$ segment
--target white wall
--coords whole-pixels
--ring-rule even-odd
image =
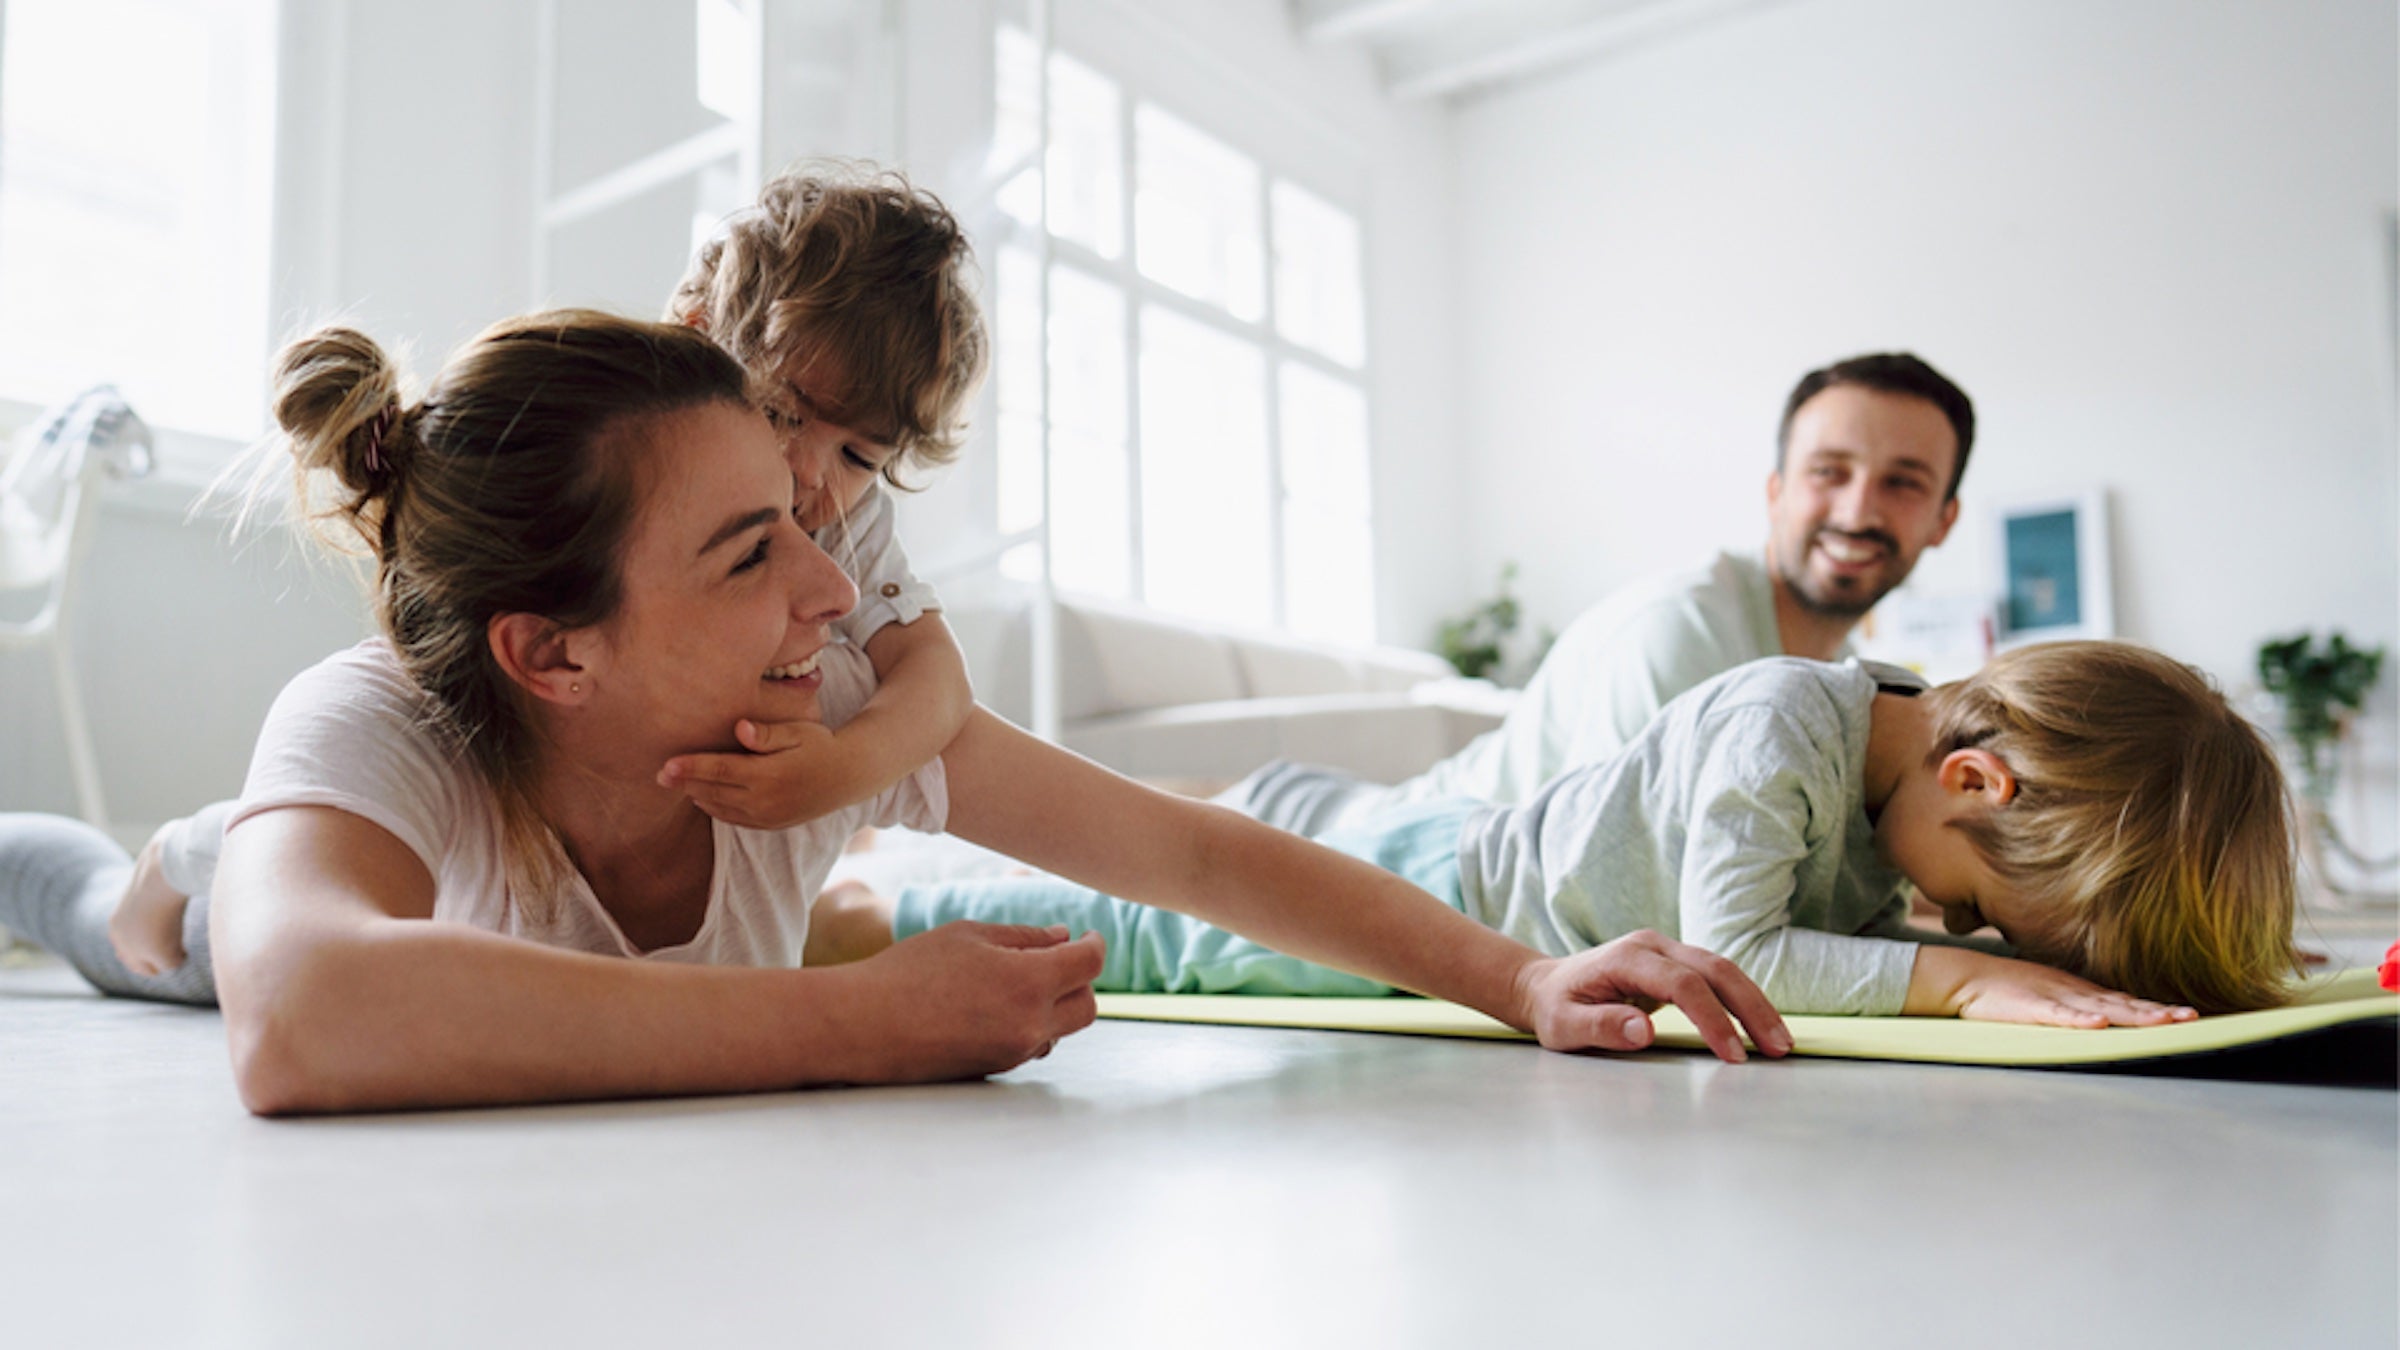
[[[2311,627],[2393,645],[2400,604],[2394,425],[2394,285],[2385,230],[2399,195],[2395,10],[2386,0],[1950,0],[1798,0],[1478,101],[1457,117],[1465,441],[1473,472],[1459,523],[1474,574],[1516,558],[1532,612],[1557,622],[1627,578],[1762,539],[1762,494],[1781,397],[1804,369],[1864,349],[1913,348],[1966,386],[1983,419],[1959,533],[1918,570],[1930,589],[1981,588],[1990,550],[1978,504],[2096,485],[2113,491],[2118,629],[2244,684],[2259,639]],[[2384,784],[2370,821],[2388,842],[2394,737],[2389,669],[2365,770]]]
[[[2392,306],[2381,229],[2395,198],[2394,19],[2381,0],[2244,5],[2215,0],[1802,1],[1449,110],[1388,104],[1356,53],[1298,44],[1276,0],[1059,0],[1133,15],[1245,100],[1290,106],[1349,139],[1368,183],[1380,633],[1410,643],[1486,591],[1501,560],[1518,559],[1534,615],[1559,622],[1623,579],[1756,539],[1774,418],[1787,384],[1808,365],[1869,347],[1913,346],[1964,381],[1986,417],[1969,502],[2102,482],[2116,491],[2121,628],[2238,680],[2257,637],[2310,625],[2390,644],[2396,625]],[[531,5],[334,0],[291,8],[333,55],[299,79],[279,290],[286,329],[339,304],[374,333],[415,342],[418,371],[483,324],[529,304]],[[259,717],[288,675],[366,628],[346,579],[292,565],[280,541],[235,557],[208,526],[123,501],[107,511],[79,637],[103,766],[119,819],[152,822],[237,788]],[[985,6],[960,0],[895,0],[901,107],[889,153],[949,193],[968,170],[958,134],[988,102],[988,49],[959,37]],[[72,809],[47,679],[36,662],[0,657],[0,809]],[[1971,523],[1921,574],[1950,588],[1979,582],[1984,540]],[[2387,784],[2395,752],[2388,714],[2373,739]],[[911,527],[920,557],[942,551]]]
[[[528,303],[532,7],[429,0],[405,4],[335,2],[287,7],[299,22],[286,47],[275,332],[284,336],[338,312],[391,346],[413,348],[412,370],[428,375],[449,347]],[[138,829],[238,791],[258,726],[275,694],[294,672],[361,637],[369,628],[355,583],[273,534],[237,553],[218,520],[184,521],[189,486],[145,485],[114,495],[103,511],[73,637],[112,818]],[[32,653],[0,653],[0,810],[75,810],[48,667]]]

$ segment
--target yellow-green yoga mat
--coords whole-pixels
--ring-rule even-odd
[[[2260,1046],[2350,1024],[2400,1025],[2400,996],[2379,989],[2373,969],[2357,969],[2308,979],[2288,1006],[2264,1011],[2204,1017],[2191,1022],[2151,1027],[2087,1030],[1915,1017],[1787,1016],[1799,1055],[2017,1067],[2051,1067],[2135,1063]],[[1447,1002],[1409,997],[1368,998],[1102,994],[1099,1015],[1108,1018],[1523,1040],[1531,1038],[1484,1015]],[[1653,1015],[1658,1046],[1705,1051],[1704,1043],[1682,1014],[1669,1007]]]

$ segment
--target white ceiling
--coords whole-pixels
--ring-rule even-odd
[[[1444,99],[1471,93],[1575,63],[1608,57],[1641,45],[1790,0],[1288,0],[1295,25],[1308,41],[1359,46],[1374,55],[1387,92],[1402,100]]]

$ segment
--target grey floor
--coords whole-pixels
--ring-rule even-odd
[[[1563,1335],[1578,1345],[2392,1346],[2400,1336],[2400,1097],[2387,1090],[1808,1061],[1728,1067],[1692,1056],[1570,1059],[1519,1045],[1300,1032],[1102,1023],[1032,1067],[990,1084],[295,1122],[250,1119],[234,1100],[217,1016],[90,997],[63,969],[0,970],[0,1346],[1202,1345],[1500,1346]]]

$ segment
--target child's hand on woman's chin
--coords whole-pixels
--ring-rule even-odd
[[[813,820],[861,799],[851,767],[835,732],[814,721],[762,723],[746,719],[736,724],[735,735],[747,752],[683,754],[667,761],[656,780],[662,785],[682,791],[708,815],[735,825],[763,829],[784,828]]]
[[[1670,1003],[1681,1009],[1719,1059],[1739,1063],[1746,1059],[1736,1019],[1761,1051],[1777,1058],[1792,1049],[1792,1037],[1765,996],[1735,964],[1712,953],[1644,929],[1573,956],[1532,963],[1525,980],[1524,1023],[1548,1049],[1628,1051],[1648,1048],[1654,1035],[1645,1010]]]

